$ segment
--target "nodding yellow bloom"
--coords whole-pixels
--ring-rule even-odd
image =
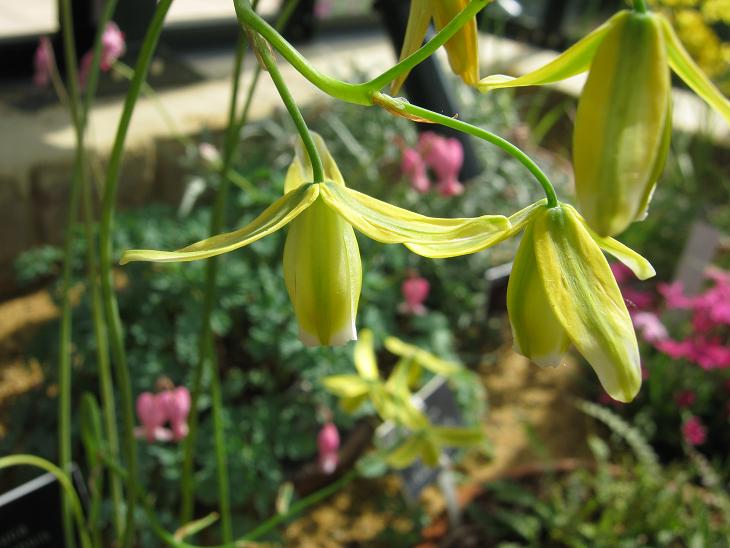
[[[177,262],[199,260],[229,252],[250,244],[290,224],[284,252],[284,269],[286,285],[298,319],[301,340],[308,345],[339,345],[356,338],[355,319],[360,293],[362,273],[360,257],[353,227],[381,243],[400,243],[414,247],[413,251],[426,257],[441,258],[471,253],[499,239],[510,224],[504,216],[486,216],[462,219],[448,219],[427,217],[386,203],[346,187],[342,176],[322,139],[314,134],[316,145],[323,162],[326,182],[313,183],[312,167],[303,145],[299,144],[285,180],[285,194],[247,225],[235,231],[217,235],[175,251],[131,250],[122,254],[121,265],[132,261]]]
[[[654,275],[654,270],[645,259],[614,239],[601,237],[591,230],[575,209],[565,203],[551,209],[538,203],[516,215],[513,231],[520,225],[526,228],[514,262],[508,286],[507,304],[516,350],[540,366],[556,366],[563,362],[564,355],[572,342],[593,368],[606,392],[615,399],[625,402],[631,401],[640,389],[641,375],[638,347],[631,319],[619,289],[601,249],[613,255],[632,269],[640,279],[645,279]]]
[[[482,92],[497,88],[549,84],[589,70],[589,75],[578,105],[573,143],[573,156],[578,206],[592,228],[605,237],[622,232],[631,222],[644,218],[656,182],[662,171],[671,135],[671,89],[669,75],[670,67],[692,89],[730,123],[730,103],[700,70],[686,52],[668,21],[660,14],[624,10],[619,13],[547,65],[518,78],[496,75],[482,79],[478,87]]]
[[[460,12],[467,6],[469,0],[411,0],[409,16],[403,44],[400,55],[400,60],[404,59],[420,48],[424,40],[430,21],[433,20],[437,30],[441,30]],[[477,27],[475,18],[466,24],[446,42],[445,46],[452,71],[461,78],[467,84],[473,86],[477,85],[479,79]],[[397,78],[392,85],[391,92],[396,95],[409,73],[405,73]]]

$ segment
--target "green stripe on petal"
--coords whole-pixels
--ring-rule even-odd
[[[535,254],[538,268],[551,308],[573,343],[594,369],[607,393],[616,400],[630,402],[638,392],[641,382],[640,362],[637,342],[632,323],[621,294],[603,253],[571,209],[559,207],[548,210],[535,218],[534,231]]]
[[[715,110],[730,124],[730,102],[699,68],[685,49],[670,23],[662,15],[656,15],[660,21],[666,42],[669,64],[671,68],[686,84]]]
[[[201,241],[175,251],[139,250],[129,250],[124,253],[120,261],[121,265],[135,261],[170,262],[182,262],[203,259],[229,252],[250,244],[278,230],[297,217],[300,213],[308,208],[319,196],[319,185],[306,185],[293,190],[276,201],[250,223],[236,231],[220,234]]]
[[[605,34],[616,21],[629,15],[630,11],[621,11],[615,15],[599,27],[561,54],[551,62],[538,69],[517,78],[499,74],[488,76],[480,80],[477,87],[482,93],[494,89],[514,87],[551,84],[571,77],[586,71],[590,68],[593,57]]]
[[[586,222],[574,208],[566,204],[562,204],[563,207],[571,210],[572,214],[576,217],[602,250],[611,255],[620,261],[626,266],[641,280],[646,280],[656,275],[655,269],[648,260],[627,246],[612,237],[603,237],[594,232]]]
[[[484,216],[473,218],[459,218],[453,219],[428,217],[387,203],[351,189],[327,183],[321,185],[321,194],[326,204],[336,211],[357,229],[373,239],[382,243],[407,243],[413,251],[424,256],[436,258],[456,256],[475,252],[489,245],[491,240],[499,237],[510,226],[507,218],[503,216]]]

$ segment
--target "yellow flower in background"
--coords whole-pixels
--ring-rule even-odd
[[[408,22],[399,60],[403,60],[421,47],[430,23],[432,19],[438,32],[468,5],[470,0],[411,0]],[[473,86],[477,84],[479,79],[477,26],[476,19],[472,19],[451,38],[445,44],[451,69],[457,75],[467,84]],[[409,73],[405,73],[392,82],[391,93],[396,95]]]
[[[312,167],[303,145],[299,144],[285,180],[285,194],[247,225],[235,231],[217,235],[175,251],[129,250],[122,255],[121,264],[134,261],[179,262],[203,259],[233,251],[257,241],[291,223],[284,251],[284,268],[286,285],[298,319],[301,340],[308,345],[339,345],[356,338],[355,322],[362,278],[360,257],[353,227],[379,242],[413,245],[415,252],[428,257],[449,257],[471,253],[500,238],[509,225],[508,218],[501,216],[486,216],[457,219],[432,218],[391,205],[346,187],[342,176],[322,139],[314,134],[316,145],[323,162],[326,182],[313,183]]]
[[[654,276],[654,270],[645,259],[614,239],[597,236],[571,206],[564,204],[551,208],[536,204],[523,211],[520,222],[525,228],[508,283],[507,306],[514,339],[515,350],[541,366],[556,366],[562,363],[569,346],[573,344],[593,368],[606,392],[614,399],[625,402],[631,401],[640,389],[641,375],[638,347],[632,322],[617,284],[601,249],[621,260],[642,280]]]
[[[661,172],[669,143],[671,128],[671,101],[668,72],[670,68],[693,90],[730,123],[730,103],[702,72],[686,52],[668,21],[661,14],[624,11],[619,13],[545,66],[518,78],[496,75],[483,78],[478,86],[481,91],[509,87],[550,84],[589,70],[588,80],[579,101],[573,144],[573,154],[578,204],[588,223],[602,235],[613,235],[623,230],[632,221],[641,219],[645,213],[654,186]]]

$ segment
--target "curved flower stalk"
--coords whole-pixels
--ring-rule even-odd
[[[321,138],[314,134],[317,149],[323,161],[325,182],[313,182],[312,165],[302,143],[296,147],[296,155],[287,173],[283,196],[247,225],[235,231],[214,236],[175,251],[131,250],[122,254],[121,265],[132,261],[177,262],[199,260],[229,252],[253,243],[291,223],[284,254],[284,265],[286,284],[298,319],[301,339],[307,345],[339,345],[356,338],[355,319],[360,292],[362,272],[359,253],[353,227],[380,243],[401,243],[413,248],[414,252],[429,257],[449,257],[471,253],[501,238],[510,225],[507,217],[486,215],[474,218],[449,219],[428,217],[386,203],[346,187],[343,177]]]
[[[614,239],[601,237],[591,230],[575,209],[565,203],[551,209],[537,204],[519,213],[525,232],[516,255],[508,286],[507,304],[516,350],[541,366],[558,366],[572,342],[596,372],[605,391],[614,399],[625,402],[632,401],[642,383],[638,346],[631,319],[613,274],[601,250],[613,255],[631,269],[641,280],[655,275],[654,269],[645,259]]]
[[[468,0],[411,0],[409,16],[403,44],[400,55],[399,61],[403,60],[419,49],[423,42],[432,18],[438,32],[442,29],[469,4]],[[476,19],[472,18],[445,43],[449,61],[452,70],[456,75],[460,76],[465,83],[472,86],[476,85],[479,79],[477,27]],[[393,94],[397,94],[409,72],[405,72],[393,81],[391,88]]]
[[[509,87],[550,84],[589,70],[588,80],[579,100],[573,143],[573,154],[578,205],[589,224],[600,234],[606,236],[620,233],[632,222],[644,218],[656,182],[662,171],[671,135],[671,89],[669,75],[670,68],[692,89],[730,124],[730,103],[701,71],[686,52],[668,21],[661,14],[623,10],[550,63],[532,72],[517,78],[500,75],[489,76],[481,80],[478,86],[481,91]]]

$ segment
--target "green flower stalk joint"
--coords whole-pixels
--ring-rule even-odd
[[[654,269],[645,259],[614,239],[601,237],[591,230],[583,218],[570,205],[562,204],[552,209],[537,203],[512,217],[513,230],[524,225],[525,232],[519,246],[508,285],[507,304],[516,351],[541,366],[556,366],[561,363],[570,344],[574,345],[593,368],[606,392],[614,399],[624,402],[632,401],[640,388],[641,376],[638,346],[631,319],[617,284],[601,249],[621,260],[642,280],[655,275]]]
[[[404,41],[399,58],[400,62],[421,47],[432,18],[438,32],[442,29],[469,4],[469,0],[413,0],[410,4],[410,11]],[[445,44],[451,69],[456,75],[460,76],[465,83],[471,86],[477,85],[479,78],[479,70],[477,28],[476,20],[474,17],[466,24],[452,37]],[[391,88],[392,93],[396,94],[407,77],[408,71],[393,81]]]
[[[451,257],[475,252],[503,238],[510,225],[506,217],[489,215],[473,218],[449,219],[428,217],[386,203],[346,187],[343,177],[321,138],[314,133],[314,140],[324,168],[325,182],[314,183],[311,163],[302,142],[297,145],[295,157],[286,176],[284,196],[272,204],[249,224],[235,231],[214,236],[175,251],[131,250],[122,254],[121,265],[132,261],[177,262],[199,260],[229,252],[253,243],[291,223],[284,251],[284,268],[286,285],[298,319],[301,339],[306,345],[339,345],[356,338],[355,320],[361,287],[362,269],[353,227],[376,241],[390,244],[401,243],[420,255],[433,258]]]
[[[671,88],[669,74],[670,67],[692,89],[730,123],[730,103],[700,70],[686,52],[668,21],[661,14],[626,10],[620,12],[547,65],[518,78],[496,75],[483,78],[478,86],[482,92],[498,88],[550,84],[589,70],[589,75],[578,105],[573,143],[573,156],[578,206],[591,227],[604,237],[622,232],[630,223],[644,218],[655,184],[663,169],[671,134]]]

